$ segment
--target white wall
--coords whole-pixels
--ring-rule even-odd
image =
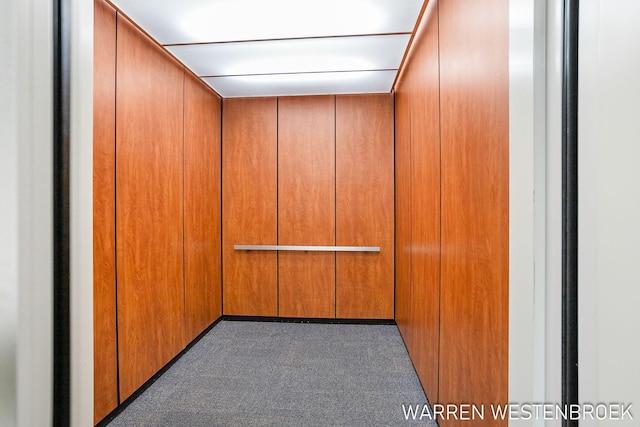
[[[581,3],[580,20],[579,143],[579,332],[580,400],[584,402],[621,402],[634,404],[635,421],[618,422],[614,425],[638,425],[640,417],[640,258],[640,84],[640,3],[636,0],[593,0]],[[612,421],[585,422],[581,425],[611,425]]]
[[[70,192],[70,247],[71,267],[70,271],[71,301],[71,427],[93,426],[93,420],[93,222],[93,52],[93,0],[71,0],[72,25],[71,35],[71,130],[70,171],[71,175]]]
[[[560,267],[561,245],[561,152],[562,0],[510,0],[510,263],[509,384],[509,401],[517,404],[549,402],[560,402],[561,271]],[[560,426],[559,420],[511,420],[509,425]]]
[[[640,3],[635,0],[591,0],[580,4],[580,114],[579,118],[580,218],[579,302],[580,398],[581,403],[634,403],[634,419],[614,425],[637,425],[640,418],[640,339],[637,332],[640,322],[640,70]],[[511,0],[510,50],[511,178],[510,367],[510,402],[561,402],[561,98],[563,5],[561,0],[546,0],[546,33],[539,36],[537,0]],[[543,423],[511,421],[510,425],[533,425],[560,426],[560,419]],[[613,425],[613,420],[595,421],[583,420],[580,425]],[[516,14],[528,9],[530,16],[523,22]],[[544,88],[544,109],[540,109],[540,83]],[[540,57],[539,40],[546,39],[544,54]],[[545,70],[543,78],[538,71],[541,63]],[[526,192],[531,189],[535,192],[533,199]]]
[[[50,424],[52,409],[51,379],[52,375],[52,158],[52,19],[51,1],[46,0],[12,0],[17,14],[17,38],[13,41],[17,54],[17,73],[14,80],[17,98],[14,106],[17,120],[17,182],[18,198],[17,210],[18,218],[17,229],[18,243],[17,258],[18,274],[17,289],[18,293],[17,360],[15,368],[17,381],[17,426],[45,426]]]
[[[534,274],[535,229],[534,210],[535,162],[535,111],[536,82],[534,77],[535,33],[535,4],[535,0],[510,0],[509,5],[509,46],[510,160],[510,188],[509,201],[510,205],[509,304],[510,309],[509,324],[509,402],[532,402],[535,381],[534,362],[536,355],[534,348],[534,337],[539,326],[534,321],[534,313],[537,307],[534,298],[536,288]],[[512,422],[511,425],[521,425],[525,424]]]
[[[18,249],[18,168],[18,152],[16,114],[17,96],[16,90],[17,70],[17,53],[16,46],[17,36],[16,15],[17,11],[14,3],[7,0],[2,0],[0,4],[0,43],[0,76],[0,198],[3,202],[3,206],[0,210],[0,426],[13,426],[16,422],[15,398],[16,392],[16,374],[15,369],[17,345],[18,263],[17,253]]]
[[[545,267],[545,324],[544,328],[545,366],[544,394],[546,402],[561,403],[561,386],[562,315],[562,85],[563,31],[563,0],[547,0],[546,42],[546,93],[545,108],[546,130],[546,148],[544,169],[546,178],[545,189],[546,193],[544,210],[546,235],[543,260]],[[549,427],[562,425],[560,420],[551,420],[544,424]]]

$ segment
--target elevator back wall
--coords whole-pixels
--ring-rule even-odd
[[[393,132],[393,96],[388,94],[370,95],[226,99],[223,103],[223,262],[224,315],[374,319],[394,319],[393,174],[394,137]],[[236,245],[311,246],[306,251],[236,250]],[[314,250],[313,246],[337,246],[355,247],[355,251],[334,253]],[[358,247],[378,247],[380,252],[358,251]]]

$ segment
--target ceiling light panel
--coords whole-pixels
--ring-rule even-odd
[[[131,18],[161,44],[179,44],[230,41],[265,40],[291,38],[397,33],[412,32],[424,0],[268,0],[112,0],[113,4]]]
[[[215,77],[203,79],[224,98],[268,96],[284,96],[334,94],[381,93],[389,93],[396,74],[396,70],[380,71],[323,73],[287,74]]]
[[[376,36],[300,39],[272,41],[210,44],[184,45],[167,47],[169,51],[199,76],[214,76],[260,74],[340,71],[362,71],[398,68],[410,37],[409,35],[390,35],[388,36]]]

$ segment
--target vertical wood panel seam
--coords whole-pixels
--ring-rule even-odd
[[[276,139],[276,151],[275,155],[276,163],[276,176],[275,178],[276,192],[276,245],[280,244],[279,243],[279,170],[279,97],[276,97],[276,117],[275,121]],[[276,258],[276,316],[280,316],[280,296],[279,283],[280,285],[279,276],[279,253],[277,250],[275,254]]]
[[[415,320],[413,310],[413,277],[412,273],[413,263],[413,204],[413,151],[412,114],[412,102],[409,91],[406,92],[408,97],[407,104],[409,117],[408,124],[408,134],[409,132],[408,145],[409,177],[409,216],[409,234],[408,238],[409,242],[408,271],[408,288],[409,293],[408,312],[407,314],[409,326],[409,339],[412,350],[415,355],[415,350],[413,338],[416,333],[415,328]]]
[[[391,93],[393,109],[393,243],[392,241],[393,249],[393,318],[395,319],[397,314],[396,305],[397,271],[398,259],[398,246],[397,244],[398,224],[396,220],[398,216],[397,209],[397,199],[396,182],[397,178],[396,176],[397,172],[396,161],[396,92],[392,85]]]
[[[114,189],[114,204],[113,208],[114,222],[114,246],[113,250],[114,254],[115,286],[115,330],[116,352],[116,381],[117,403],[121,405],[120,382],[119,338],[118,333],[119,329],[118,324],[118,269],[117,246],[117,165],[116,159],[117,157],[117,93],[118,75],[117,71],[118,59],[118,32],[119,12],[115,11],[115,34],[116,38],[115,43],[114,78],[114,95],[113,99],[114,105],[114,159]]]
[[[441,356],[441,348],[442,338],[441,334],[442,302],[442,271],[443,247],[442,240],[443,206],[442,169],[443,165],[442,158],[442,108],[441,85],[441,59],[440,55],[441,51],[440,30],[440,4],[438,0],[436,3],[437,31],[436,30],[438,45],[438,134],[439,164],[439,198],[440,204],[439,221],[440,225],[439,236],[439,255],[438,266],[439,266],[438,279],[438,369],[437,392],[438,400],[440,400],[441,370],[440,366]]]
[[[224,250],[223,239],[223,217],[224,209],[223,205],[224,201],[223,194],[223,169],[224,165],[223,160],[223,115],[224,103],[222,99],[219,99],[220,113],[220,123],[219,130],[220,134],[219,153],[220,157],[219,158],[220,165],[219,176],[220,181],[219,190],[219,201],[220,211],[219,209],[220,217],[219,223],[220,229],[220,254],[219,252],[220,268],[220,311],[221,317],[224,313],[224,291],[223,287],[224,279],[224,270],[223,266],[224,258],[223,254]]]
[[[408,102],[409,118],[408,122],[409,140],[408,154],[409,154],[409,211],[409,266],[408,277],[409,295],[408,312],[409,322],[413,322],[413,305],[412,301],[413,295],[413,279],[412,275],[413,259],[412,261],[413,253],[413,172],[412,152],[413,148],[412,119],[411,97],[409,97]],[[411,326],[409,336],[412,341],[415,331],[411,333]],[[406,93],[409,96],[410,92]]]
[[[413,290],[412,273],[413,241],[413,177],[412,148],[412,107],[410,94],[407,90],[408,122],[408,150],[409,172],[409,211],[408,238],[409,242],[408,271],[408,296],[409,300],[408,304],[408,312],[407,314],[409,326],[409,337],[410,345],[413,351],[413,343],[412,339],[414,334],[411,330],[413,329],[411,325],[414,321],[413,316],[413,309],[412,298]]]
[[[338,107],[337,96],[333,94],[333,239],[334,245],[338,245]],[[334,251],[333,256],[333,317],[338,318],[338,253]]]
[[[183,68],[182,78],[183,82],[182,95],[182,175],[181,173],[182,181],[182,262],[183,294],[183,334],[182,347],[184,348],[187,337],[187,325],[188,321],[187,314],[187,285],[186,268],[185,255],[186,251],[185,226],[185,175],[186,171],[185,162],[185,137],[186,133],[185,110],[186,86],[186,82],[184,69]]]

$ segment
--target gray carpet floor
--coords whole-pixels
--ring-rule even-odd
[[[432,421],[405,419],[403,404],[424,405],[427,401],[396,326],[378,325],[354,325],[221,321],[110,423],[108,427],[153,426],[182,427],[247,426],[341,426],[350,427],[367,426],[436,426]]]

